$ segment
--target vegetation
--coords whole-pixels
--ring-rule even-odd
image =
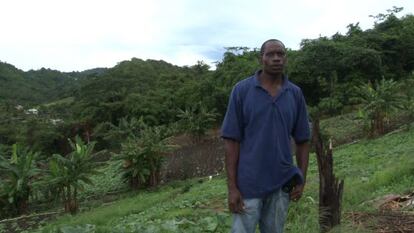
[[[185,110],[179,110],[178,116],[180,119],[180,124],[183,127],[184,131],[190,133],[194,138],[199,139],[205,135],[206,131],[212,127],[215,120],[217,114],[214,110],[210,111],[204,107],[200,101],[197,105],[191,106]]]
[[[396,111],[397,109],[402,108],[403,100],[398,94],[398,85],[395,81],[382,79],[380,82],[376,81],[374,87],[370,83],[357,87],[356,90],[357,94],[359,94],[362,106],[361,116],[367,123],[367,127],[371,136],[378,135],[382,135],[385,131],[384,127],[385,121],[389,119],[390,114]]]
[[[216,232],[228,232],[231,224],[231,219],[227,209],[226,194],[226,182],[224,176],[218,176],[210,180],[206,178],[200,178],[184,181],[177,181],[151,191],[142,191],[108,205],[98,207],[75,216],[64,216],[34,232],[55,232],[66,229],[78,229],[78,232],[87,232],[92,229],[97,232]],[[360,226],[354,225],[349,217],[352,213],[362,211],[375,211],[375,204],[372,200],[391,193],[403,194],[410,190],[414,185],[412,178],[414,162],[412,155],[414,146],[414,130],[402,131],[372,140],[363,140],[359,143],[337,147],[334,151],[335,172],[338,177],[344,178],[346,183],[344,192],[342,232],[365,232]],[[287,221],[286,232],[318,232],[318,205],[317,201],[319,184],[316,158],[313,153],[311,157],[307,184],[304,195],[300,202],[291,204]]]
[[[65,157],[56,153],[49,162],[49,169],[44,177],[44,183],[49,185],[52,191],[61,196],[63,200],[65,208],[65,211],[74,214],[79,210],[78,201],[78,191],[83,189],[83,183],[92,184],[90,177],[91,175],[96,174],[96,167],[93,161],[94,153],[93,155],[94,142],[86,144],[77,136],[75,143],[69,140],[71,146],[73,151]]]
[[[178,67],[162,61],[150,60],[145,61],[135,58],[121,62],[109,69],[97,69],[76,73],[65,73],[46,69],[24,72],[6,63],[0,64],[0,80],[5,84],[0,87],[0,135],[1,143],[11,145],[17,142],[28,146],[48,156],[55,153],[66,154],[70,148],[66,139],[80,135],[87,141],[97,141],[96,149],[120,150],[120,141],[115,142],[104,136],[111,126],[120,126],[122,119],[141,118],[150,126],[167,125],[179,122],[186,132],[193,134],[201,134],[213,124],[219,124],[225,112],[229,93],[236,82],[254,73],[258,66],[258,52],[256,48],[236,47],[228,47],[223,56],[223,60],[218,62],[214,71],[209,70],[209,66],[201,62],[189,67]],[[372,29],[362,30],[358,23],[348,24],[348,31],[343,35],[338,33],[331,36],[314,39],[304,39],[299,50],[288,50],[289,63],[286,71],[293,82],[301,87],[309,105],[323,107],[326,116],[333,116],[355,110],[362,101],[355,98],[355,87],[371,82],[373,89],[385,79],[401,83],[410,78],[414,69],[414,51],[413,47],[414,35],[414,16],[408,15],[399,18],[395,15],[402,9],[394,8],[384,13],[373,17],[375,24]],[[203,109],[208,113],[217,113],[213,116],[208,114],[191,118],[189,114],[199,114]],[[39,109],[38,115],[25,114],[31,108]],[[410,100],[404,106],[409,109]],[[22,110],[15,109],[18,105],[22,106]]]
[[[208,130],[220,124],[226,109],[229,94],[235,83],[253,74],[258,67],[258,49],[242,47],[229,47],[214,71],[201,61],[192,66],[179,67],[162,61],[133,58],[108,69],[98,69],[68,73],[46,69],[24,72],[7,63],[0,63],[0,218],[25,213],[29,205],[47,202],[54,198],[61,198],[67,212],[75,213],[79,211],[79,203],[113,191],[128,190],[120,181],[124,178],[135,191],[129,197],[110,206],[103,206],[94,211],[81,213],[79,217],[65,217],[40,231],[85,232],[101,231],[176,232],[228,232],[229,221],[226,206],[224,180],[220,178],[207,182],[203,179],[173,184],[156,190],[164,155],[173,149],[169,137],[182,133],[188,133],[198,142]],[[302,88],[309,106],[319,110],[321,119],[321,129],[337,143],[353,142],[367,132],[369,136],[378,136],[374,141],[363,140],[357,144],[349,145],[335,151],[336,175],[346,178],[344,196],[345,211],[371,209],[365,202],[377,196],[391,192],[403,192],[405,187],[412,187],[412,158],[408,156],[412,151],[413,131],[380,137],[394,128],[389,125],[396,122],[409,124],[414,118],[414,15],[395,17],[402,8],[393,8],[386,13],[373,16],[375,23],[372,29],[362,30],[357,23],[348,25],[348,31],[343,35],[338,33],[329,37],[303,40],[299,50],[288,49],[289,64],[286,71],[290,79]],[[289,232],[316,232],[317,221],[311,217],[316,216],[317,178],[312,159],[308,192],[301,205],[293,205],[287,228]],[[100,151],[108,152],[106,159],[95,156]],[[141,191],[150,186],[157,191]],[[95,164],[96,160],[104,160],[100,167]],[[306,217],[299,213],[309,213]]]
[[[27,148],[24,148],[14,143],[10,159],[7,159],[0,154],[0,170],[1,174],[0,179],[1,186],[0,193],[0,208],[5,210],[5,212],[11,215],[22,214],[27,213],[29,197],[33,191],[33,184],[35,177],[39,171],[36,167],[35,160],[39,155],[39,153],[31,151]],[[5,214],[0,214],[0,216],[7,215]]]
[[[407,122],[414,121],[414,75],[411,76],[411,77],[406,80],[401,84],[401,90],[402,88],[404,94],[403,103],[403,108],[406,112],[407,110],[409,121]],[[410,126],[410,124],[407,124],[407,126]]]
[[[164,159],[163,154],[170,151],[173,147],[168,142],[168,133],[165,127],[161,126],[155,127],[150,127],[144,124],[143,124],[138,136],[132,135],[126,139],[126,141],[122,144],[122,148],[119,154],[114,157],[116,159],[125,161],[121,168],[125,178],[127,179],[132,189],[137,189],[146,186],[154,186],[158,184],[160,179],[160,171],[163,159]]]

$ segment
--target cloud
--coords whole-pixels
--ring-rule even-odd
[[[259,47],[262,42],[270,38],[279,38],[290,48],[297,49],[301,40],[307,38],[316,38],[320,35],[330,36],[338,31],[344,33],[348,24],[359,22],[363,29],[371,27],[374,21],[368,15],[374,15],[396,6],[402,6],[408,9],[414,9],[414,1],[392,0],[368,0],[364,1],[352,0],[306,0],[286,1],[262,0],[258,1],[240,0],[221,1],[217,0],[204,1],[182,0],[139,0],[90,0],[86,1],[76,0],[36,0],[6,0],[1,2],[0,26],[2,33],[0,40],[0,59],[25,70],[46,67],[64,71],[81,70],[104,66],[110,67],[121,61],[136,57],[144,59],[162,59],[178,65],[192,65],[201,59],[210,64],[222,58],[224,47],[236,46]]]

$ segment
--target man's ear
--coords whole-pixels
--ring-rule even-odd
[[[262,55],[259,55],[258,57],[258,61],[260,65],[263,65]]]

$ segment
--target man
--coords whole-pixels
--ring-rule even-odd
[[[261,233],[281,233],[286,219],[289,201],[297,201],[301,198],[305,183],[308,164],[310,131],[305,101],[301,89],[289,81],[287,76],[283,73],[286,62],[286,48],[282,42],[273,38],[263,43],[260,53],[260,63],[263,69],[258,71],[252,76],[237,83],[232,91],[221,131],[221,135],[225,142],[226,154],[226,166],[228,182],[228,206],[233,215],[232,233],[254,233],[258,223]],[[296,159],[298,167],[294,166],[291,149],[291,136],[296,142]]]

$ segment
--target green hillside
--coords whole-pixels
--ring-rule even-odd
[[[20,232],[24,229],[34,230],[39,224],[43,225],[42,232],[228,232],[230,217],[226,207],[226,188],[224,175],[175,182],[160,186],[160,175],[165,156],[177,147],[170,140],[184,135],[183,140],[195,147],[205,144],[211,136],[208,132],[219,127],[225,114],[230,92],[237,82],[251,75],[260,68],[258,61],[260,54],[257,48],[228,47],[214,69],[199,60],[194,66],[177,66],[161,60],[143,60],[138,58],[122,61],[110,68],[101,68],[69,73],[46,69],[23,71],[9,64],[0,61],[0,232]],[[324,140],[332,139],[334,145],[343,145],[335,148],[335,173],[345,180],[342,232],[356,232],[381,225],[373,199],[392,193],[401,194],[412,190],[414,134],[413,129],[404,131],[414,120],[414,16],[409,14],[398,18],[396,14],[403,9],[395,7],[384,14],[373,16],[374,28],[362,30],[358,23],[348,25],[346,33],[312,39],[303,39],[298,50],[286,49],[288,60],[286,75],[303,90],[312,122],[320,117]],[[308,183],[305,197],[290,209],[287,232],[317,232],[318,175],[315,159],[312,154]],[[59,215],[63,208],[76,216]],[[412,215],[412,209],[407,209],[408,213]],[[388,222],[389,227],[396,224]]]
[[[36,106],[40,104],[52,102],[61,99],[73,96],[75,91],[79,89],[82,85],[83,81],[89,77],[98,77],[106,72],[107,68],[99,68],[77,72],[60,72],[60,71],[43,68],[36,70],[23,71],[10,64],[0,61],[0,104],[6,103],[16,105],[22,105],[26,108]]]
[[[0,63],[0,143],[9,146],[17,142],[41,150],[44,154],[57,153],[67,153],[66,138],[72,138],[77,134],[89,135],[85,140],[97,141],[99,149],[118,150],[121,143],[109,140],[110,125],[118,125],[125,119],[142,119],[150,126],[160,126],[183,125],[179,116],[182,110],[190,110],[196,115],[203,111],[214,114],[214,123],[202,127],[209,127],[219,125],[225,112],[229,94],[235,83],[251,75],[259,68],[257,48],[229,47],[223,55],[223,59],[217,62],[215,71],[201,61],[192,66],[179,67],[164,61],[144,60],[137,58],[119,62],[116,66],[109,68],[99,68],[78,72],[66,73],[48,69],[32,70],[25,72],[7,63]],[[286,72],[291,80],[303,89],[308,106],[323,108],[325,116],[333,116],[358,110],[361,103],[358,87],[369,89],[368,84],[376,85],[384,79],[397,81],[400,86],[396,87],[404,96],[410,87],[408,80],[413,80],[414,60],[414,15],[406,15],[399,18],[395,15],[402,9],[395,8],[378,15],[372,29],[362,30],[358,23],[348,25],[346,33],[312,39],[303,39],[298,50],[287,49],[288,64]],[[25,110],[36,108],[42,117],[31,120],[33,125],[45,128],[48,122],[58,119],[62,120],[59,126],[51,126],[43,133],[49,135],[51,141],[43,142],[30,139],[30,127],[26,126],[27,116],[21,112],[14,111],[17,104],[22,105]]]

